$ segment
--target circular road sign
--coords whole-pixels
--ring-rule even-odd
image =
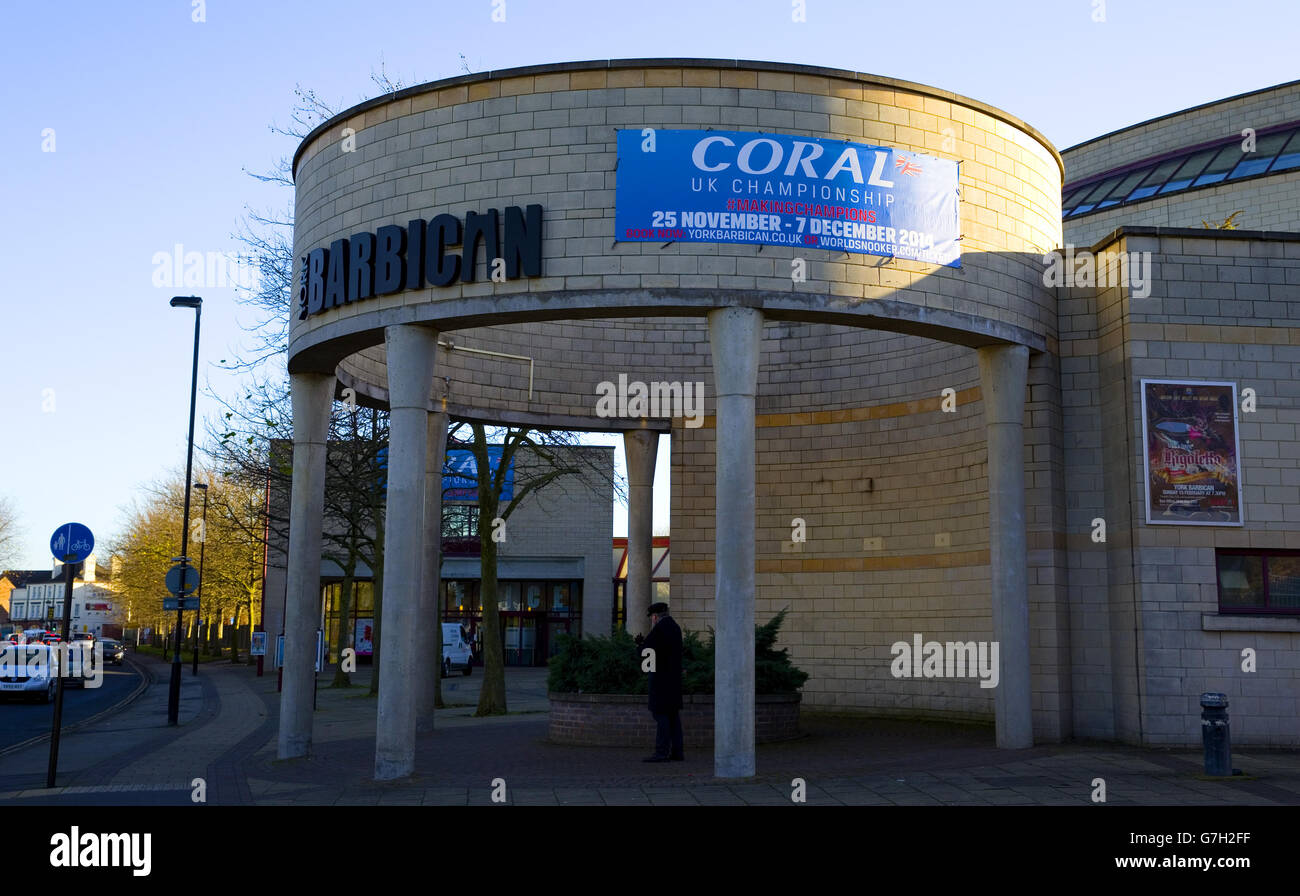
[[[51,536],[50,547],[52,555],[61,563],[79,563],[85,560],[93,550],[95,538],[87,526],[73,522],[59,526]]]
[[[169,569],[165,577],[165,586],[168,592],[180,596],[188,595],[196,591],[199,585],[199,578],[198,571],[195,567],[187,565],[183,567],[178,564]],[[182,582],[182,569],[184,573],[184,579]]]

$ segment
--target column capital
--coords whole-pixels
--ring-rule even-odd
[[[432,328],[416,324],[401,324],[385,327],[389,404],[389,409],[412,408],[429,411],[432,395],[432,381],[435,367],[438,332]]]
[[[1029,349],[1023,345],[997,345],[980,347],[977,351],[981,382],[982,399],[987,424],[1014,423],[1018,425],[1023,422],[1025,392],[1027,381]]]
[[[331,407],[336,383],[335,375],[310,372],[290,373],[290,390],[293,424],[293,441],[298,444],[324,445],[327,440]]]
[[[757,377],[764,319],[761,310],[740,306],[726,306],[707,313],[716,396],[735,395],[753,397],[757,391]]]

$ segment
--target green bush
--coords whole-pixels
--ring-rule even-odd
[[[557,651],[549,660],[548,689],[555,693],[647,694],[648,679],[640,669],[640,657],[634,638],[625,631],[620,630],[608,637],[577,638],[571,635],[561,635],[557,640]]]
[[[565,635],[558,637],[556,654],[549,661],[548,690],[553,693],[647,694],[648,678],[641,670],[641,657],[634,639],[623,630],[609,636],[582,638]],[[794,666],[785,649],[775,650],[775,641],[788,610],[783,610],[767,623],[755,628],[755,665],[756,693],[764,695],[794,693],[807,681],[809,674]],[[708,640],[703,641],[698,633],[689,631],[683,633],[683,694],[710,694],[714,692],[715,633],[710,629]]]

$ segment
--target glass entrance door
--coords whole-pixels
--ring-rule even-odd
[[[510,612],[501,613],[504,639],[504,656],[506,666],[532,666],[535,660],[537,628],[537,620],[533,614]]]
[[[547,660],[556,654],[558,647],[557,642],[560,635],[569,634],[571,630],[571,621],[567,619],[557,619],[551,618],[546,623],[546,634],[547,640],[545,646]]]

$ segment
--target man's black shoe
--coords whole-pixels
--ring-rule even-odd
[[[654,763],[671,761],[669,757],[654,755],[644,758],[642,762],[654,762]]]
[[[669,757],[671,761],[684,761],[684,755],[674,755]]]

